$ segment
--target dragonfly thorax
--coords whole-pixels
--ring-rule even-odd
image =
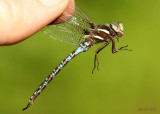
[[[124,31],[123,24],[121,23],[111,23],[110,26],[112,30],[113,28],[114,32],[115,30],[116,36],[121,37],[123,34],[123,29]]]

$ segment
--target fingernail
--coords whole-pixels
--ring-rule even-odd
[[[51,6],[57,3],[58,2],[60,1],[58,0],[40,0],[41,3],[47,6]]]

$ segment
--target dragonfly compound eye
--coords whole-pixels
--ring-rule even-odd
[[[124,31],[123,24],[121,23],[111,23],[110,25],[113,30],[115,31],[117,36],[120,37],[123,35],[123,29]]]

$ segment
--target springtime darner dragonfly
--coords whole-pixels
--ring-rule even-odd
[[[94,65],[93,71],[96,67],[96,62],[97,64],[97,69],[99,64],[97,56],[100,51],[104,48],[111,42],[112,42],[112,53],[115,53],[121,50],[129,50],[125,48],[128,46],[126,46],[122,47],[117,50],[115,47],[115,38],[118,38],[122,36],[123,34],[123,27],[122,23],[101,24],[94,24],[76,5],[75,11],[71,19],[67,19],[69,20],[64,23],[60,24],[51,24],[47,26],[44,30],[44,33],[57,40],[75,45],[79,44],[79,47],[67,56],[52,72],[39,87],[34,93],[31,97],[27,106],[23,110],[27,109],[34,101],[37,97],[45,88],[49,83],[61,70],[67,63],[77,55],[82,52],[84,52],[86,51],[95,44],[104,42],[104,43],[101,47],[97,49],[97,50],[95,54]],[[65,18],[68,18],[67,13],[66,15],[65,12],[61,15]]]

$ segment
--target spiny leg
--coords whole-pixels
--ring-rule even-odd
[[[95,53],[94,63],[94,67],[92,71],[92,75],[93,74],[96,67],[96,58],[97,58],[97,62],[99,60],[98,59],[96,55]],[[98,62],[98,63],[99,63],[100,62]]]
[[[124,50],[133,51],[125,48],[128,47],[128,45],[120,48],[117,50],[115,47],[115,42],[113,38],[111,39],[112,41],[112,53],[115,53],[119,51]]]
[[[96,67],[96,61],[97,63],[97,71],[98,69],[99,64],[98,57],[98,53],[110,43],[108,42],[106,43],[96,50],[94,61],[94,67],[92,71],[92,75],[93,74]]]
[[[124,50],[133,51],[125,48],[129,46],[127,45],[125,46],[124,46],[118,49],[119,50]]]
[[[127,45],[125,46],[124,46],[120,48],[117,50],[116,49],[114,53],[118,52],[119,51],[124,50],[133,51],[125,48],[129,46]]]

